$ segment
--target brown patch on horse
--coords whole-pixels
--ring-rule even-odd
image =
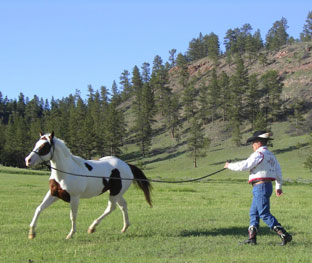
[[[102,193],[107,192],[105,191],[110,190],[110,196],[114,196],[119,194],[122,188],[122,182],[120,178],[120,173],[118,169],[113,169],[111,173],[111,175],[109,181],[107,182],[105,178],[103,178],[103,182],[104,188],[103,187]]]
[[[57,180],[51,179],[49,182],[50,189],[51,195],[59,198],[66,202],[70,202],[70,197],[69,193],[65,190],[63,190],[58,182],[55,181]]]

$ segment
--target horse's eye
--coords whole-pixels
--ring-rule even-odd
[[[50,152],[51,148],[51,144],[47,142],[45,143],[39,147],[38,152],[39,155],[42,156],[46,155]]]

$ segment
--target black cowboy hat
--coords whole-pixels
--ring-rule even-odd
[[[248,137],[247,143],[253,142],[257,140],[272,140],[274,139],[269,137],[273,135],[273,133],[265,131],[261,130],[263,131],[258,131],[254,132],[253,136],[249,138]]]

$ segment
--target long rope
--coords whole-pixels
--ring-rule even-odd
[[[223,168],[219,170],[204,176],[197,178],[182,180],[171,181],[167,180],[153,179],[149,179],[129,178],[118,178],[114,177],[96,176],[83,174],[79,174],[67,172],[61,170],[53,167],[52,166],[47,164],[44,162],[45,165],[50,169],[52,169],[59,172],[70,175],[75,176],[89,178],[98,178],[103,179],[101,178],[108,179],[122,180],[139,181],[143,181],[159,183],[182,183],[199,181],[216,174],[221,172],[227,168]]]

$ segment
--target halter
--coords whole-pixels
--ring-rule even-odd
[[[55,144],[53,143],[53,139],[52,141],[48,140],[46,141],[48,142],[50,146],[50,151],[48,152],[51,153],[51,160],[53,159],[55,150]],[[48,153],[43,155],[38,152],[41,150],[37,149],[36,151],[31,151],[36,154],[37,154],[43,163],[45,164],[45,162],[48,162],[46,161],[41,157],[47,155]],[[51,151],[51,149],[53,149],[52,154]]]

